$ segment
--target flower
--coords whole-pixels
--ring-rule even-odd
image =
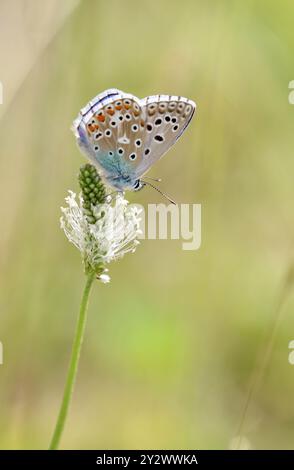
[[[111,281],[105,265],[122,257],[127,253],[134,252],[139,242],[137,238],[140,233],[140,210],[135,206],[131,206],[121,193],[117,193],[115,197],[107,197],[100,178],[95,168],[88,164],[81,168],[79,179],[82,191],[78,199],[75,193],[71,191],[65,199],[67,206],[61,208],[62,214],[60,221],[61,227],[70,242],[78,248],[82,255],[86,272],[90,270],[95,271],[99,279],[105,283]]]

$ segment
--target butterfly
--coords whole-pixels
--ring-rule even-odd
[[[94,98],[81,110],[72,127],[78,145],[81,150],[97,168],[99,172],[109,185],[119,191],[130,190],[137,191],[147,184],[154,187],[151,183],[142,180],[142,176],[171,148],[187,127],[191,120],[197,106],[192,100],[179,96],[160,95],[150,96],[140,99],[131,94],[125,93],[117,89],[108,89]]]

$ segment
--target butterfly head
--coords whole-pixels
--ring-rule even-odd
[[[137,179],[134,183],[133,187],[133,191],[138,191],[142,189],[143,189],[143,188],[145,185],[146,184],[139,179]]]

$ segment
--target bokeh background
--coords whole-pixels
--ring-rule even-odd
[[[294,77],[293,0],[229,0],[138,1],[2,0],[0,6],[0,67],[4,101],[0,106],[1,296],[0,337],[5,352],[0,371],[0,448],[5,449],[48,448],[62,393],[84,277],[78,251],[68,243],[59,227],[60,208],[68,189],[78,190],[76,175],[84,159],[76,147],[70,126],[81,106],[100,91],[115,86],[141,97],[155,93],[181,94],[198,102],[198,114],[181,140],[149,173],[164,178],[161,187],[181,202],[202,204],[202,244],[199,252],[182,251],[180,241],[143,241],[136,253],[110,266],[112,280],[109,285],[95,284],[91,297],[88,322],[76,388],[61,448],[228,449],[239,433],[245,439],[241,445],[256,448],[294,448],[294,366],[289,363],[289,343],[294,337],[294,299],[292,294],[294,233],[293,209],[294,187],[293,129],[294,107],[289,104],[289,83]],[[162,202],[160,195],[147,189],[128,198],[139,203]],[[255,383],[249,405],[244,413],[252,378]]]

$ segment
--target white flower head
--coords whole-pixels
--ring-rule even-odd
[[[63,214],[60,220],[61,226],[65,233],[69,241],[77,247],[81,253],[86,267],[92,269],[97,272],[99,279],[104,283],[109,282],[110,278],[106,272],[104,265],[120,258],[129,252],[134,252],[139,242],[137,238],[141,232],[139,227],[141,219],[140,214],[140,210],[135,206],[130,206],[128,202],[123,195],[119,193],[107,203],[90,206],[96,222],[90,221],[84,209],[84,203],[82,195],[77,199],[75,192],[69,191],[69,195],[65,199],[68,206],[60,208]]]

